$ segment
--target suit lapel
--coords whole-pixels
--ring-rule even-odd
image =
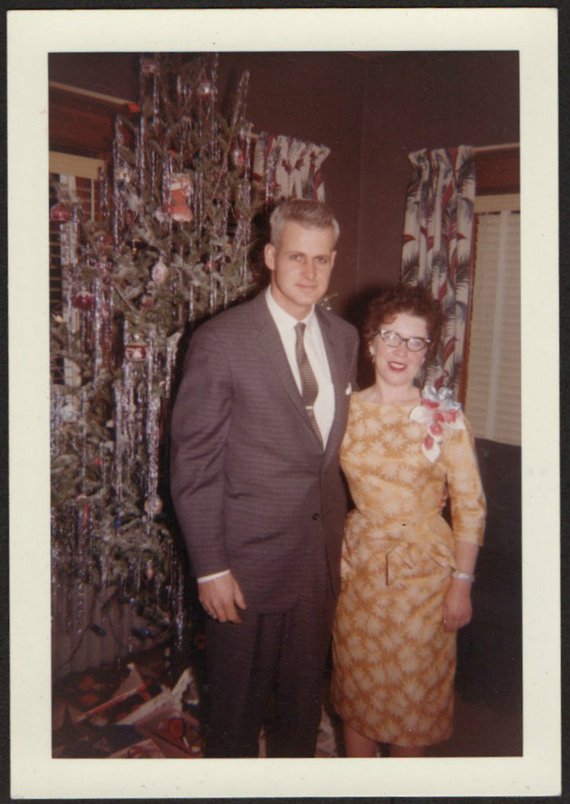
[[[313,430],[292,372],[277,328],[269,311],[263,291],[252,302],[253,323],[257,333],[258,343],[274,373],[278,378],[294,406],[305,422],[314,440],[315,446],[319,444]],[[335,398],[335,412],[325,451],[325,456],[334,454],[343,435],[347,401],[346,390],[341,372],[342,361],[331,323],[317,305],[316,311],[330,369]]]
[[[339,354],[337,341],[334,337],[332,323],[322,312],[319,307],[315,307],[326,351],[334,389],[335,403],[335,412],[324,455],[330,455],[334,454],[343,436],[345,416],[345,410],[347,403],[346,390],[341,372],[342,360]]]
[[[257,331],[258,343],[264,353],[274,373],[279,379],[285,391],[300,414],[307,423],[313,433],[311,426],[302,402],[301,396],[293,375],[277,328],[269,311],[263,292],[252,302],[254,317],[254,324]]]

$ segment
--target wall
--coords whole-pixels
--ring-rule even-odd
[[[245,68],[250,72],[248,115],[257,131],[282,134],[329,147],[332,151],[323,164],[327,201],[335,211],[341,226],[337,260],[330,289],[331,294],[338,294],[333,305],[340,309],[339,301],[352,297],[357,290],[359,195],[359,182],[362,130],[362,99],[365,86],[365,64],[345,53],[306,53],[301,56],[295,53],[221,54],[220,59],[220,86],[227,96]]]
[[[463,144],[484,145],[518,142],[518,53],[508,52],[445,53],[424,52],[352,54],[331,52],[305,53],[220,53],[219,80],[221,104],[227,103],[243,70],[250,70],[248,114],[256,130],[288,135],[329,146],[332,151],[323,166],[327,198],[339,218],[342,234],[331,291],[338,294],[333,306],[339,311],[345,311],[355,295],[373,285],[398,281],[405,194],[410,171],[407,153],[419,149]],[[138,96],[137,54],[51,54],[49,79],[132,100]]]
[[[408,153],[424,148],[464,145],[485,146],[519,141],[518,53],[402,53],[370,64],[364,105],[365,113],[362,151],[368,163],[361,173],[360,203],[359,262],[358,286],[363,288],[381,275],[395,282],[399,274],[401,243],[406,189],[411,170]]]

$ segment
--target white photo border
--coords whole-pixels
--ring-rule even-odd
[[[558,362],[558,197],[557,12],[553,8],[336,9],[8,10],[9,408],[10,412],[11,795],[16,798],[149,798],[426,796],[524,796],[557,795],[560,791],[560,550]],[[48,193],[48,56],[49,52],[283,51],[517,50],[520,56],[522,262],[523,476],[524,753],[522,757],[383,760],[216,760],[183,761],[51,759],[49,432]]]

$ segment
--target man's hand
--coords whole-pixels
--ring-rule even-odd
[[[246,609],[246,604],[238,584],[231,573],[198,584],[200,602],[208,614],[221,622],[232,622],[237,623],[241,622],[237,609]]]

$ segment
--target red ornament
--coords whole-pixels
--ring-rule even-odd
[[[76,295],[73,300],[73,306],[77,309],[85,311],[91,310],[94,306],[95,298],[93,294],[87,291],[79,291]]]
[[[166,210],[176,222],[191,222],[193,219],[193,214],[189,204],[192,194],[192,184],[191,175],[187,173],[181,173],[179,174],[173,174],[170,179],[169,190],[169,202],[166,206]]]
[[[133,342],[125,346],[125,355],[128,360],[136,362],[144,360],[146,356],[146,345],[138,342]]]
[[[70,221],[72,217],[72,209],[67,205],[63,203],[59,202],[53,206],[50,210],[50,220],[54,222],[62,223]]]
[[[127,106],[128,110],[132,113],[137,113],[141,111],[141,108],[139,104],[135,103],[131,103],[127,104]]]

